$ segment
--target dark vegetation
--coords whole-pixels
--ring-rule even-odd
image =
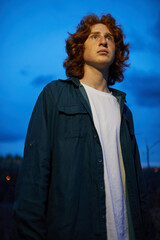
[[[18,156],[14,156],[8,155],[5,157],[0,156],[0,239],[3,240],[15,240],[12,234],[13,219],[12,218],[12,211],[14,200],[14,195],[18,170],[20,166],[22,158]],[[143,168],[144,175],[149,195],[150,209],[151,217],[152,215],[153,226],[155,230],[156,238],[156,240],[160,240],[160,168]]]

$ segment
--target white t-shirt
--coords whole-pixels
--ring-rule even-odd
[[[103,92],[84,84],[82,84],[86,90],[89,100],[92,112],[94,124],[96,129],[98,133],[102,148],[103,153],[104,169],[105,192],[106,194],[106,214],[107,230],[107,234],[108,240],[127,240],[128,238],[127,220],[126,211],[126,206],[122,181],[121,174],[120,160],[122,157],[120,142],[120,122],[121,124],[120,108],[119,104],[114,96],[110,93]]]

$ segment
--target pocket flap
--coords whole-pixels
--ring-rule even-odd
[[[78,105],[75,105],[71,106],[59,106],[58,108],[59,112],[62,112],[68,115],[81,114],[86,114],[87,112],[86,111],[82,106]]]

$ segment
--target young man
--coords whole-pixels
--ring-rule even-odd
[[[129,53],[128,46],[123,40],[124,35],[112,16],[108,14],[103,16],[99,19],[95,14],[83,18],[77,28],[76,33],[70,35],[66,42],[66,48],[68,56],[64,63],[68,80],[53,81],[44,88],[37,101],[30,122],[26,139],[24,156],[17,186],[16,199],[14,208],[16,239],[41,240],[107,240],[135,240],[150,239],[150,233],[148,215],[147,196],[143,179],[138,150],[134,134],[134,130],[131,112],[125,104],[125,93],[109,87],[115,83],[123,80],[123,73]]]

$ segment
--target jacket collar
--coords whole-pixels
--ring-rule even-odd
[[[69,78],[65,80],[60,79],[62,80],[60,81],[71,82],[77,87],[81,86],[80,85],[80,82],[78,78],[74,77],[70,77],[72,78]]]
[[[112,92],[113,96],[114,96],[118,99],[123,99],[126,103],[126,93],[122,91],[112,88],[109,87],[109,90]]]
[[[113,96],[115,96],[119,101],[123,99],[126,103],[126,93],[116,89],[108,87],[110,88],[108,89],[112,92]],[[80,83],[79,79],[75,77],[70,77],[72,78],[69,78],[65,80],[61,80],[61,81],[72,82],[76,87],[80,87]]]
[[[112,93],[114,97],[115,96],[116,97],[118,102],[119,102],[120,106],[120,109],[121,117],[123,112],[124,106],[124,102],[126,102],[126,93],[123,92],[119,90],[113,88],[109,88],[109,89]]]

